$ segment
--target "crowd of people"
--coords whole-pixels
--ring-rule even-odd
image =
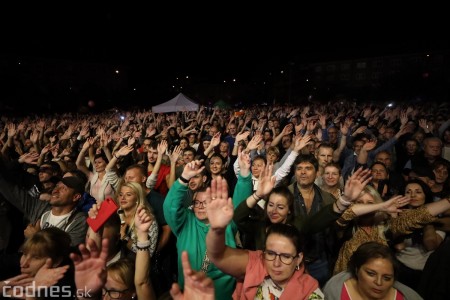
[[[81,299],[430,299],[445,299],[450,287],[449,258],[447,233],[450,229],[450,105],[432,103],[384,107],[343,101],[339,104],[307,103],[295,105],[253,106],[239,112],[201,107],[196,111],[153,113],[148,110],[82,115],[71,113],[0,118],[0,278],[1,296],[26,299],[72,296]]]

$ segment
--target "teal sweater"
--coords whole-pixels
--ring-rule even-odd
[[[191,265],[194,270],[200,270],[206,251],[206,236],[210,226],[198,220],[192,211],[184,207],[183,201],[184,197],[188,190],[188,186],[181,185],[177,179],[169,190],[163,205],[164,213],[167,223],[177,238],[178,262],[178,283],[183,289],[184,285],[184,279],[181,261],[181,254],[183,250],[188,252]],[[230,299],[235,287],[235,280],[232,276],[225,274],[217,268],[214,264],[210,263],[207,270],[207,276],[211,278],[214,282],[216,295],[216,299]],[[236,248],[235,237],[237,230],[236,226],[233,221],[226,229],[226,244],[231,247]],[[235,190],[236,197],[233,196],[233,200],[234,206],[243,201],[242,191],[240,191],[237,183]]]

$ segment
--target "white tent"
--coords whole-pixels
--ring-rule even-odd
[[[170,100],[161,104],[152,107],[152,111],[155,113],[178,112],[176,111],[197,111],[199,107],[199,105],[183,94],[179,93],[177,96]]]

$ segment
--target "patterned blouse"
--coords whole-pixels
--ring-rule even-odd
[[[343,230],[352,225],[352,237],[348,240],[344,242],[340,250],[334,269],[334,275],[346,270],[349,259],[352,255],[361,244],[371,241],[375,241],[388,246],[388,240],[385,235],[394,235],[394,236],[410,234],[414,229],[418,229],[436,220],[436,218],[429,213],[425,206],[415,209],[406,210],[395,218],[389,218],[382,224],[364,228],[356,224],[356,215],[350,206],[335,223]]]

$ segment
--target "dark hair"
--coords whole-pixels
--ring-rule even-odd
[[[389,171],[387,167],[383,162],[379,161],[375,161],[370,167],[371,170],[373,166],[376,165],[381,165],[385,170],[387,174],[388,175],[389,175]]]
[[[318,170],[318,161],[313,154],[303,154],[298,156],[297,157],[294,162],[293,167],[294,165],[294,168],[301,163],[307,162],[312,164],[315,169],[316,173]]]
[[[327,163],[324,167],[324,169],[328,167],[336,167],[334,168],[338,169],[340,175],[342,175],[342,170],[339,164],[334,162],[331,162]]]
[[[196,153],[196,151],[193,147],[190,146],[186,147],[183,151],[183,156],[185,152],[192,152],[192,153],[195,157]]]
[[[211,157],[209,159],[210,162],[212,158],[215,157],[220,158],[222,162],[223,166],[225,165],[227,161],[226,160],[221,154],[217,153],[213,153]]]
[[[257,160],[261,160],[263,161],[265,165],[267,165],[267,161],[265,156],[259,155],[258,155],[252,159],[252,163]]]
[[[291,224],[294,218],[294,196],[286,186],[279,186],[272,189],[272,190],[269,194],[266,201],[264,209],[265,211],[264,218],[266,221],[267,225],[271,224],[267,216],[267,209],[269,201],[270,198],[272,194],[279,195],[283,197],[287,200],[287,204],[289,209],[291,213],[287,218],[287,223]]]
[[[158,145],[158,142],[154,140],[151,140],[151,142],[148,148],[151,149],[157,149]]]
[[[414,179],[408,180],[405,184],[405,194],[406,192],[406,187],[410,184],[416,184],[420,185],[425,195],[425,204],[433,202],[433,194],[429,186],[423,181],[422,180],[417,178],[418,179]]]
[[[392,264],[394,272],[394,279],[396,279],[398,274],[398,264],[391,250],[388,246],[381,244],[377,242],[372,241],[361,244],[358,248],[353,254],[350,259],[347,266],[347,270],[352,274],[355,279],[358,279],[357,276],[358,271],[361,267],[363,265],[372,259],[380,258],[388,260]]]
[[[80,170],[76,169],[75,170],[71,170],[64,173],[69,173],[73,176],[77,177],[78,178],[86,185],[87,181],[88,183],[88,178],[84,172]]]
[[[276,223],[278,224],[273,224],[269,226],[267,232],[264,244],[266,244],[268,237],[272,234],[276,234],[281,235],[289,239],[293,244],[296,249],[297,254],[298,253],[303,252],[304,245],[303,236],[297,228],[291,225],[280,223]]]
[[[99,153],[101,154],[96,154],[94,157],[94,161],[99,158],[102,158],[105,162],[106,163],[108,164],[109,160],[108,159],[104,153]]]
[[[139,164],[135,164],[128,166],[125,171],[125,172],[132,169],[138,169],[143,176],[147,177],[147,173],[146,169],[143,165]]]
[[[52,172],[56,173],[56,176],[59,177],[61,176],[61,168],[59,164],[57,162],[53,161],[46,161],[42,163],[41,166],[46,165],[50,166],[52,170]]]

